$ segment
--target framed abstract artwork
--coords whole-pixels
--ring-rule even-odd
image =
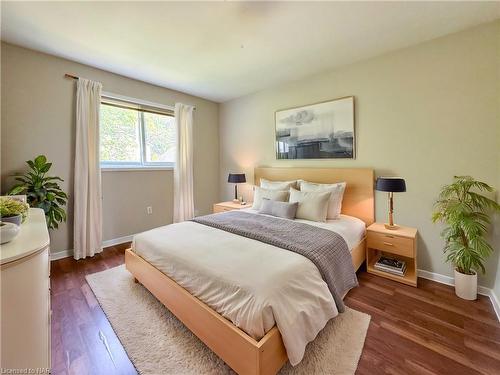
[[[350,96],[319,103],[276,111],[275,116],[275,143],[277,159],[322,159],[355,158],[354,105],[354,97]]]

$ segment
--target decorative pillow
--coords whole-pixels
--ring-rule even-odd
[[[259,187],[255,187],[254,196],[254,200],[252,208],[259,211],[263,199],[266,198],[270,200],[279,201],[283,201],[281,202],[287,201],[289,193],[288,191],[272,190]]]
[[[304,219],[313,221],[324,222],[326,221],[328,204],[331,194],[329,191],[323,192],[305,192],[290,188],[290,198],[289,200],[291,203],[298,202],[298,206],[296,214],[296,219]]]
[[[296,188],[297,184],[297,180],[289,181],[272,181],[261,178],[260,181],[260,187],[265,189],[274,190],[288,191],[291,188]]]
[[[298,206],[297,202],[293,203],[274,201],[265,198],[262,200],[261,207],[259,213],[280,217],[293,220],[295,217]]]
[[[327,219],[336,219],[340,217],[343,195],[346,187],[346,183],[342,182],[333,184],[321,184],[313,183],[305,181],[301,181],[300,190],[304,192],[331,192],[330,200],[328,206],[327,215]]]

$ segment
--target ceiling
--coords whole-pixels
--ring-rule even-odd
[[[285,82],[299,79],[346,64],[364,59],[500,18],[500,3],[496,2],[197,2],[9,2],[1,1],[1,39],[7,42],[58,56],[147,82],[185,92],[219,102],[225,101]]]

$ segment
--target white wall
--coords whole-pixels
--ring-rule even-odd
[[[64,178],[63,189],[71,195],[73,188],[74,145],[75,139],[75,81],[63,77],[66,72],[102,82],[104,91],[167,105],[172,105],[178,101],[196,106],[194,126],[194,155],[195,207],[200,214],[209,213],[219,194],[218,177],[219,169],[218,104],[210,101],[124,77],[53,56],[8,44],[1,44],[1,189],[4,193],[14,182],[9,176],[16,172],[25,170],[25,161],[33,158],[39,154],[44,154],[54,163],[51,172]],[[103,172],[103,229],[104,241],[132,234],[172,222],[173,205],[173,171],[115,172]],[[57,230],[51,232],[51,251],[55,252],[72,249],[72,209],[73,205],[70,198],[68,209],[69,220]],[[146,206],[153,206],[153,215],[146,215]]]
[[[449,183],[454,175],[461,174],[471,175],[498,188],[500,177],[499,153],[500,149],[500,106],[499,49],[500,21],[451,35],[281,86],[275,87],[222,104],[220,108],[220,166],[221,199],[231,199],[232,186],[226,183],[228,172],[245,172],[249,181],[253,181],[253,167],[262,166],[373,167],[377,175],[399,175],[406,179],[408,192],[395,195],[395,219],[399,224],[417,227],[419,231],[419,268],[452,276],[452,267],[443,261],[442,249],[443,243],[439,235],[441,227],[431,223],[432,206],[442,185]],[[281,109],[308,104],[349,95],[355,95],[357,155],[355,160],[276,161],[274,153],[274,111]],[[480,280],[483,285],[492,287],[497,273],[498,252],[489,260],[487,275]],[[376,221],[385,221],[387,216],[386,194],[376,192]],[[500,241],[496,235],[495,247],[500,251]],[[247,186],[245,196],[250,200],[251,190]]]

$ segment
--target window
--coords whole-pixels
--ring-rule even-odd
[[[102,168],[136,168],[159,167],[173,167],[175,160],[176,141],[173,111],[169,109],[103,97],[101,102],[100,115],[100,162]]]

